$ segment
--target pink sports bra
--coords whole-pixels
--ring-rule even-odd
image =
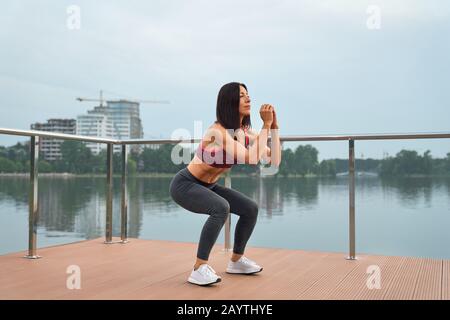
[[[231,168],[233,164],[237,164],[237,160],[227,154],[226,150],[219,148],[213,148],[210,150],[206,150],[204,146],[202,141],[197,149],[196,154],[202,161],[209,165],[213,167],[220,168]],[[245,148],[248,148],[249,144],[249,137],[246,129],[244,129],[245,137]],[[217,153],[221,153],[223,156],[218,155],[216,156]]]

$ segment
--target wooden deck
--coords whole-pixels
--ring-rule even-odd
[[[296,250],[247,247],[246,255],[264,267],[263,272],[253,275],[231,275],[224,272],[230,253],[223,252],[221,244],[215,246],[210,257],[210,264],[222,277],[222,282],[208,287],[199,287],[186,281],[192,267],[198,244],[166,241],[133,239],[127,244],[104,245],[102,238],[65,245],[45,248],[37,251],[45,258],[37,260],[23,259],[24,252],[0,256],[0,299],[204,299],[361,299],[450,299],[450,261],[444,260],[368,255],[359,255],[357,261],[346,261],[343,253],[311,252]],[[78,265],[81,269],[81,289],[69,290],[66,286],[68,275],[66,271],[69,265]],[[367,268],[372,265],[379,266],[381,273],[381,289],[368,289],[367,282],[368,277]]]

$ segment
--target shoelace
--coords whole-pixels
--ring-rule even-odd
[[[216,273],[216,271],[209,265],[207,265],[208,269],[210,269],[215,275]]]
[[[241,259],[242,262],[246,264],[254,265],[257,264],[253,261],[244,256],[242,256]]]
[[[211,277],[214,276],[216,276],[216,272],[215,271],[211,266],[207,265],[206,266],[204,269],[207,275]]]

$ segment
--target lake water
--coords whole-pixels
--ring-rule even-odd
[[[450,258],[450,178],[408,178],[382,179],[375,177],[357,177],[356,182],[356,248],[358,253],[440,258]],[[269,178],[261,179],[253,177],[241,178],[232,178],[232,187],[258,201],[260,211],[256,227],[248,245],[252,246],[340,252],[348,253],[348,181],[346,177],[332,178]],[[39,183],[40,214],[38,226],[38,247],[67,243],[104,236],[105,220],[105,179],[80,177],[41,177]],[[128,182],[129,200],[129,237],[134,238],[197,242],[204,222],[208,216],[186,211],[171,200],[168,191],[170,178],[130,177]],[[18,177],[0,177],[0,254],[26,250],[28,231],[28,178]],[[113,236],[120,236],[120,178],[114,180]],[[238,217],[232,214],[232,233]],[[217,243],[224,243],[223,229]]]

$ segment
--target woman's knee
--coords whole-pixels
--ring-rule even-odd
[[[178,188],[179,190],[181,183],[178,178],[178,176],[174,176],[176,177],[173,177],[169,184],[169,193],[172,199],[177,199],[179,194]]]
[[[228,203],[229,202],[225,200],[223,201],[219,201],[213,205],[213,207],[211,210],[211,214],[222,218],[225,221],[230,211],[230,204]]]
[[[252,199],[247,205],[247,206],[246,210],[248,214],[251,218],[256,219],[258,215],[259,209],[259,208],[258,204],[254,201]]]

